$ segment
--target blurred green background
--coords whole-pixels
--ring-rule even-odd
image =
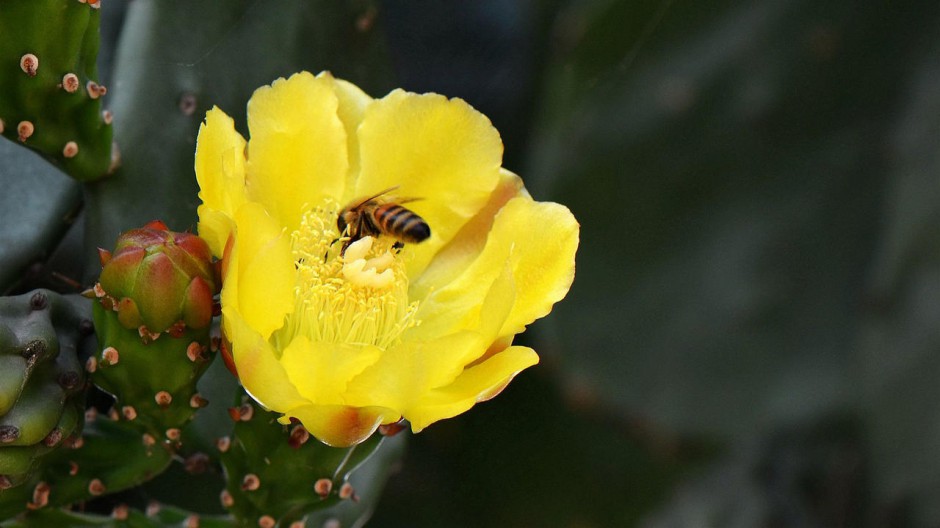
[[[197,200],[191,160],[198,125],[207,108],[219,104],[245,132],[244,105],[254,88],[299,70],[329,70],[379,97],[396,86],[464,98],[492,119],[506,146],[504,166],[522,175],[534,198],[567,204],[583,226],[576,279],[568,298],[518,340],[539,350],[543,364],[520,375],[500,397],[411,438],[401,467],[391,478],[369,525],[379,527],[804,527],[940,526],[940,219],[940,2],[766,0],[701,2],[668,0],[286,1],[104,0],[99,65],[124,162],[115,184],[79,187],[30,153],[6,142],[0,148],[1,286],[9,293],[42,286],[68,290],[59,277],[94,277],[93,255],[81,255],[82,244],[108,246],[119,231],[158,217],[180,230],[194,226]]]

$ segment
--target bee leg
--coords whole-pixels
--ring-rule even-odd
[[[340,256],[344,256],[347,249],[354,241],[353,239],[348,239],[344,240],[340,251]]]
[[[396,241],[392,246],[392,248],[396,253],[400,252],[403,248],[404,247],[404,243],[400,241]]]
[[[329,256],[329,252],[333,245],[341,239],[339,238],[335,238],[330,244],[326,251],[325,252],[323,257],[323,261],[325,262],[327,261]]]

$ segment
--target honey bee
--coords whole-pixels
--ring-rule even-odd
[[[342,252],[352,243],[364,237],[386,235],[396,239],[395,246],[400,248],[405,243],[419,243],[428,238],[431,233],[429,225],[422,217],[400,204],[417,200],[413,198],[393,200],[384,196],[399,187],[395,186],[365,198],[356,200],[342,209],[337,217],[337,226],[341,234],[347,234],[349,238],[343,245]]]

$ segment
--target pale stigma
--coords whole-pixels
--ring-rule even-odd
[[[395,262],[394,256],[388,251],[378,257],[368,258],[369,251],[372,247],[375,239],[370,235],[349,245],[342,258],[344,262],[342,272],[345,279],[357,286],[383,290],[393,285],[395,278],[391,267]]]

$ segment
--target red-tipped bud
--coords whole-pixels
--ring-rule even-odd
[[[144,327],[153,335],[170,330],[181,321],[187,326],[195,329],[204,328],[211,323],[213,296],[218,290],[210,251],[206,243],[195,235],[169,231],[163,222],[154,221],[141,228],[128,231],[119,237],[113,254],[101,249],[98,255],[103,265],[99,285],[118,313],[118,319],[123,326],[130,329]]]
[[[136,328],[143,324],[140,312],[134,300],[128,297],[121,298],[114,307],[118,314],[118,319],[125,328]]]
[[[204,327],[210,323],[213,313],[213,293],[211,284],[198,275],[197,277],[193,278],[186,290],[183,307],[183,319],[186,325],[193,328],[200,328]]]
[[[112,253],[107,250],[102,248],[98,248],[99,260],[103,268],[110,261],[112,257]]]

